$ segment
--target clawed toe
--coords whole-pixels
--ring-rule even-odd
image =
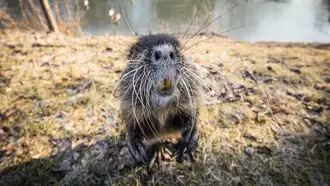
[[[191,162],[196,162],[196,160],[194,156],[193,152],[186,152],[188,153],[179,153],[176,155],[176,159],[178,163],[183,163],[184,157],[185,154],[188,154],[189,158]]]

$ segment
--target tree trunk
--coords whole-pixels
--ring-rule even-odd
[[[40,2],[42,6],[44,12],[46,16],[46,20],[47,20],[50,31],[57,32],[59,32],[59,29],[56,21],[52,13],[52,10],[49,4],[49,1],[47,0],[40,0]]]

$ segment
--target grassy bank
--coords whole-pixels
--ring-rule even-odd
[[[198,123],[201,134],[200,144],[195,163],[185,161],[182,165],[172,161],[164,161],[160,167],[156,167],[152,175],[146,175],[145,170],[140,168],[122,171],[123,164],[128,160],[126,148],[119,151],[112,146],[124,139],[124,126],[118,117],[118,101],[111,94],[125,65],[124,61],[127,47],[135,38],[123,37],[73,37],[47,34],[25,34],[12,32],[0,34],[0,173],[0,184],[5,185],[138,185],[149,183],[161,185],[319,185],[330,183],[330,51],[326,45],[308,44],[281,44],[275,43],[247,44],[223,38],[213,38],[197,45],[185,53],[206,70],[207,76],[204,81],[213,85],[214,89],[206,94],[207,99],[202,109]],[[199,37],[190,42],[194,43],[203,39]]]

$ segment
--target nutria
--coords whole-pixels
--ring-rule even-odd
[[[179,40],[173,36],[162,34],[149,35],[140,37],[135,43],[130,46],[127,61],[128,64],[121,77],[119,84],[119,93],[121,101],[121,108],[122,118],[126,125],[127,133],[127,142],[130,153],[137,164],[148,164],[158,151],[162,144],[162,135],[173,132],[179,132],[181,137],[177,145],[177,160],[182,163],[184,154],[192,155],[196,150],[198,146],[199,133],[196,126],[196,121],[198,113],[201,95],[202,85],[198,70],[193,63],[185,58],[182,53],[182,49]],[[156,143],[151,143],[152,139],[156,139]]]

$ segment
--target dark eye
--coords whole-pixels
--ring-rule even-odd
[[[172,52],[170,52],[170,58],[173,59],[174,59],[174,53]]]
[[[158,60],[160,59],[161,55],[160,51],[156,51],[154,55],[155,59]]]

